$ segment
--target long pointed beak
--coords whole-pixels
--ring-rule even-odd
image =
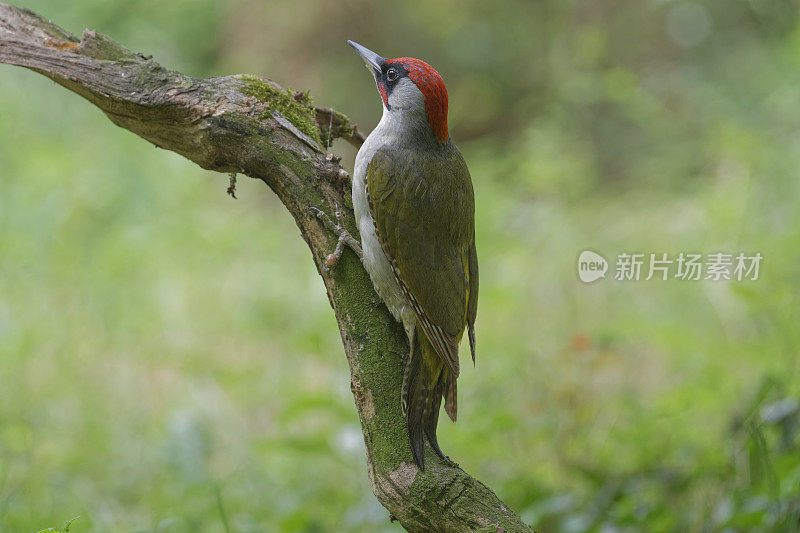
[[[377,73],[381,73],[381,68],[386,59],[365,47],[351,40],[348,40],[348,44],[353,47],[365,62],[368,67],[372,69]]]

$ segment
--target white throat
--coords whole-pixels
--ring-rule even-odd
[[[423,147],[437,141],[431,129],[424,96],[415,84],[409,78],[403,78],[391,91],[388,98],[388,106],[384,104],[381,120],[369,137],[378,136],[383,144],[414,143],[418,147]]]

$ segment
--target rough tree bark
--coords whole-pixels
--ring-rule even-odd
[[[342,207],[344,225],[354,232],[348,176],[335,157],[326,155],[323,145],[332,137],[342,137],[359,147],[364,138],[342,113],[311,106],[306,94],[289,94],[272,81],[247,75],[197,79],[164,68],[153,59],[134,53],[103,34],[86,30],[80,39],[31,11],[0,3],[0,62],[25,67],[42,74],[93,103],[117,125],[131,131],[159,147],[179,153],[205,169],[226,173],[241,173],[264,181],[277,195],[294,218],[311,251],[337,319],[351,372],[351,385],[363,431],[371,483],[377,499],[408,531],[531,531],[490,489],[457,467],[446,465],[427,447],[425,471],[419,471],[413,462],[400,405],[401,357],[407,350],[405,335],[374,292],[369,277],[354,254],[347,249],[333,272],[324,272],[323,261],[336,245],[336,239],[308,209],[313,206],[332,214],[335,205]]]

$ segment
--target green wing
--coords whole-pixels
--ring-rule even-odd
[[[397,148],[378,150],[367,168],[367,196],[379,241],[422,328],[440,356],[456,377],[459,373],[458,342],[469,319],[474,320],[473,301],[477,302],[477,260],[474,254],[474,199],[471,181],[465,162],[453,144],[449,142],[435,158],[419,158],[414,152]],[[473,287],[469,276],[473,271],[476,279]]]

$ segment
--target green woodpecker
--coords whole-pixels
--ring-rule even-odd
[[[353,181],[352,198],[363,251],[363,261],[377,292],[397,320],[402,322],[408,336],[410,348],[402,384],[401,399],[414,459],[420,469],[424,468],[424,435],[437,455],[447,460],[437,444],[436,429],[442,396],[447,414],[455,422],[457,415],[457,380],[459,373],[458,343],[467,328],[473,362],[475,358],[474,322],[476,317],[478,290],[478,269],[475,243],[473,186],[466,163],[449,136],[447,124],[448,96],[443,80],[437,71],[421,60],[410,58],[387,59],[352,41],[348,41],[363,59],[374,77],[383,105],[383,117],[357,153]]]

